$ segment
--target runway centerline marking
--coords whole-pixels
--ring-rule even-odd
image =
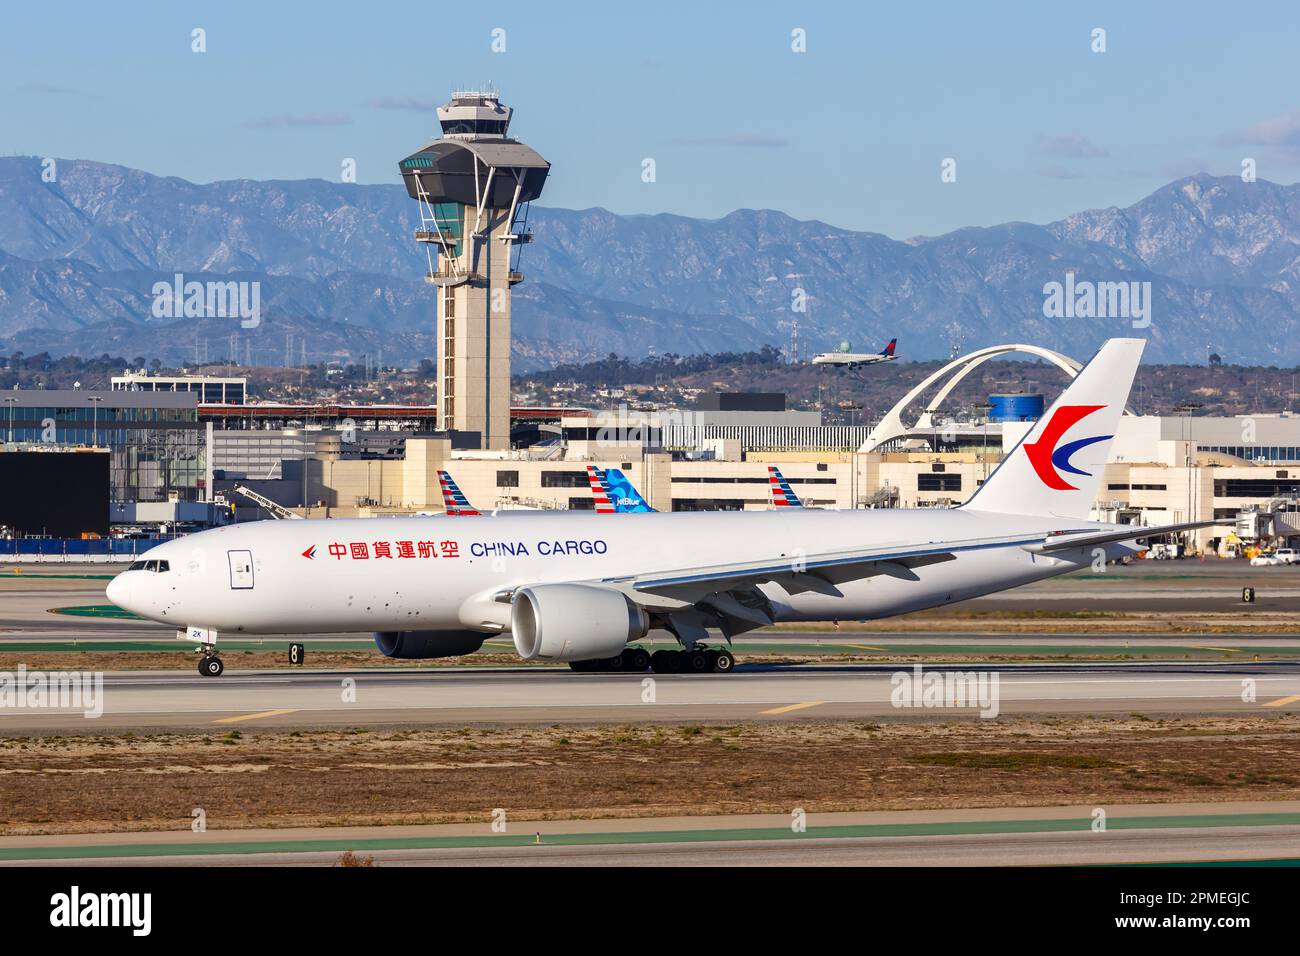
[[[794,711],[818,706],[826,702],[823,701],[810,701],[806,702],[797,703],[761,711],[761,714],[768,715],[776,715],[788,713]]]
[[[298,709],[278,709],[218,719],[213,723],[220,724],[227,724],[294,713]]]
[[[1270,707],[1283,707],[1300,702],[1300,695],[1294,695],[1281,698],[1264,704],[1263,706]]]

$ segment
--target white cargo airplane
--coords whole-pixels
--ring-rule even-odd
[[[1135,539],[1204,526],[1208,521],[1148,528],[1088,522],[1110,445],[1143,349],[1142,339],[1110,339],[965,505],[949,509],[835,511],[792,508],[745,512],[627,514],[612,522],[592,514],[500,515],[472,522],[423,517],[266,521],[216,528],[159,545],[107,585],[108,600],[143,617],[172,625],[202,649],[201,674],[219,676],[218,640],[242,635],[372,631],[380,651],[391,658],[424,659],[472,653],[490,636],[508,632],[521,659],[569,662],[577,669],[731,670],[732,654],[703,645],[711,627],[726,637],[774,623],[879,618],[961,601],[1087,567],[1100,557],[1117,558],[1136,551]],[[648,656],[632,644],[656,628],[668,629],[685,649]]]

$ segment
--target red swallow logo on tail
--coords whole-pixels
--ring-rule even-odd
[[[1072,405],[1058,408],[1044,428],[1038,441],[1024,445],[1025,452],[1034,470],[1047,487],[1057,490],[1078,490],[1061,476],[1062,471],[1087,477],[1092,474],[1076,467],[1070,462],[1071,457],[1082,448],[1112,438],[1111,434],[1080,439],[1057,447],[1061,439],[1069,429],[1086,417],[1107,406],[1101,405]]]

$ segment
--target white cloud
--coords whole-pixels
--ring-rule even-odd
[[[1038,144],[1040,151],[1047,155],[1078,159],[1105,158],[1110,156],[1109,150],[1094,144],[1086,136],[1076,133],[1067,133],[1049,137],[1039,137]]]
[[[43,95],[59,95],[72,93],[76,91],[69,88],[59,86],[41,81],[28,81],[17,88],[19,92]]]
[[[370,108],[424,112],[432,112],[442,104],[435,99],[409,96],[381,96],[371,98],[367,104]]]
[[[1039,168],[1039,174],[1045,177],[1063,180],[1072,180],[1084,178],[1083,174],[1065,167],[1058,164],[1047,164]]]
[[[1272,147],[1288,152],[1300,154],[1300,109],[1260,121],[1242,130],[1224,134],[1218,138],[1218,144],[1227,147],[1250,145]]]

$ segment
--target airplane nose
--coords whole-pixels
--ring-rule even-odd
[[[129,606],[131,587],[131,581],[126,572],[119,574],[109,582],[106,588],[106,596],[111,603],[125,610],[132,610]]]

